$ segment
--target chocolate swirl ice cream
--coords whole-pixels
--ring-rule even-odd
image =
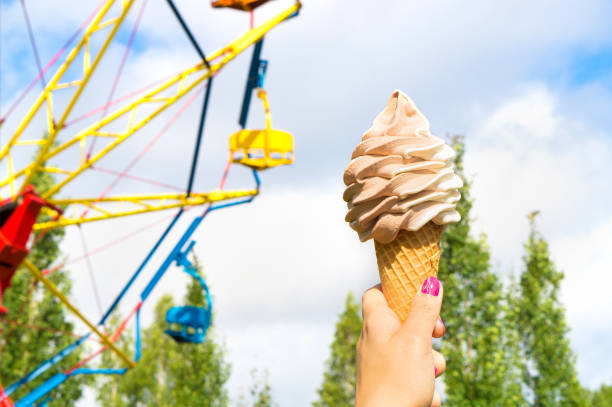
[[[410,98],[400,91],[395,91],[384,110],[376,117],[371,127],[362,137],[362,141],[353,152],[351,161],[344,173],[344,182],[347,187],[343,196],[349,208],[346,218],[352,228],[358,232],[361,242],[371,238],[380,243],[389,243],[395,239],[400,230],[417,231],[430,221],[437,225],[443,225],[461,220],[455,207],[460,197],[458,190],[463,184],[461,178],[455,174],[452,162],[455,155],[454,150],[443,141],[430,133],[429,123]]]

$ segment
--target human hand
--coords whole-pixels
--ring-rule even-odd
[[[437,407],[441,405],[441,398],[435,391],[435,378],[442,374],[447,366],[442,354],[432,349],[431,337],[440,338],[444,333],[445,328],[439,317],[443,294],[443,289],[436,277],[429,277],[416,296],[407,319],[402,323],[397,316],[388,305],[379,284],[365,292],[362,298],[363,326],[357,349],[356,407]]]

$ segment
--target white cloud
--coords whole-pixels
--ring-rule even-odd
[[[599,219],[609,219],[610,194],[604,190],[610,172],[610,89],[603,83],[593,83],[574,90],[540,83],[551,75],[564,75],[575,49],[596,49],[610,45],[610,3],[604,0],[581,2],[494,3],[483,1],[448,3],[363,2],[358,8],[351,2],[306,1],[299,18],[280,26],[265,39],[264,56],[270,59],[268,86],[276,126],[294,131],[296,142],[296,165],[264,173],[262,195],[252,205],[211,214],[197,234],[196,250],[202,258],[215,298],[219,334],[226,338],[234,367],[233,394],[250,383],[249,368],[270,368],[274,391],[282,405],[306,406],[319,382],[333,326],[348,288],[359,293],[377,278],[372,245],[362,245],[343,221],[340,178],[354,146],[395,87],[410,93],[430,119],[434,132],[467,132],[466,167],[475,177],[473,189],[478,230],[488,233],[495,259],[504,271],[518,269],[527,227],[525,215],[534,208],[543,211],[540,223],[555,258],[567,274],[564,293],[583,379],[592,386],[610,377],[610,372],[592,368],[592,351],[609,354],[610,333],[598,328],[592,308],[609,310],[609,302],[590,298],[586,303],[577,276],[588,273],[606,281],[601,272],[610,261],[604,256],[609,238]],[[129,58],[117,97],[198,60],[165,3],[150,1],[137,39],[146,44]],[[215,80],[197,182],[199,191],[214,187],[227,157],[227,137],[235,129],[250,53],[233,62]],[[184,185],[201,103],[199,98],[133,172],[179,186]],[[0,103],[4,110],[17,90],[36,75],[17,0],[2,9],[2,66]],[[164,228],[160,226],[93,259],[104,304],[108,304]],[[248,16],[236,12],[212,10],[204,0],[186,0],[177,3],[207,53],[234,38],[248,24]],[[89,12],[92,4],[62,0],[49,7],[29,7],[44,62]],[[113,45],[76,109],[83,112],[104,103],[123,49]],[[153,215],[84,226],[90,249],[164,215]],[[104,166],[121,170],[176,111],[164,114],[105,160]],[[94,320],[97,315],[86,270],[79,264],[73,266],[75,300]],[[154,302],[164,290],[180,296],[187,278],[177,268],[171,268],[150,301]],[[89,174],[66,193],[77,195],[97,194],[110,178]],[[165,245],[124,303],[126,312],[171,245]],[[79,238],[72,230],[63,246],[72,256],[81,253]],[[292,1],[278,1],[256,13],[258,22]],[[230,187],[250,186],[247,171],[234,171]],[[116,192],[149,192],[149,188],[125,181]],[[174,243],[193,215],[191,211],[168,240]],[[254,100],[251,124],[262,125],[261,109]],[[133,9],[123,34],[128,33],[136,14]],[[2,126],[4,140],[15,120]],[[34,96],[13,116],[19,119]],[[40,117],[30,132],[35,135],[42,125]],[[571,248],[580,246],[581,256],[570,256]],[[598,332],[598,347],[588,339]],[[312,356],[300,354],[299,348],[312,350]]]
[[[218,213],[213,213],[198,233],[198,252],[202,255],[210,281],[217,294],[220,315],[231,323],[240,325],[269,320],[288,320],[315,321],[329,318],[329,310],[342,305],[348,289],[359,292],[373,284],[378,277],[371,244],[361,244],[343,219],[346,210],[339,188],[321,190],[307,189],[294,189],[290,192],[265,195],[250,205]]]
[[[602,356],[608,353],[609,339],[612,334],[608,321],[612,311],[612,302],[606,288],[612,285],[611,265],[612,261],[612,252],[609,248],[612,244],[612,215],[595,223],[589,232],[572,235],[567,234],[551,240],[551,249],[555,256],[559,268],[565,272],[565,279],[563,283],[563,299],[567,309],[568,322],[572,329],[571,334],[572,343],[578,350],[578,367],[582,378],[590,387],[596,387],[603,382],[609,383],[612,372],[612,368],[607,364],[601,364]]]
[[[298,320],[281,323],[263,323],[226,330],[227,349],[231,358],[232,368],[232,376],[228,384],[230,392],[235,400],[238,395],[247,393],[248,387],[252,381],[249,375],[251,369],[256,368],[261,371],[268,369],[275,402],[283,406],[306,405],[316,398],[316,391],[319,387],[323,378],[324,362],[329,354],[329,345],[333,337],[333,319],[329,319],[316,323],[309,323]]]
[[[558,112],[561,96],[538,85],[523,94],[474,119],[475,126],[468,133],[466,163],[467,172],[474,177],[472,192],[476,199],[475,212],[480,230],[487,233],[496,254],[506,261],[520,258],[521,243],[526,235],[526,215],[533,210],[540,210],[542,214],[542,226],[546,235],[551,236],[591,229],[600,215],[606,210],[604,202],[611,196],[603,187],[610,166],[605,153],[611,151],[612,145],[598,128]],[[538,132],[546,132],[543,138]]]
[[[554,114],[555,102],[547,90],[542,88],[537,88],[529,91],[526,96],[506,103],[489,117],[485,124],[484,133],[489,136],[500,137],[506,142],[510,142],[522,136],[542,138],[549,138],[553,136],[556,130],[555,127],[557,119]]]
[[[612,255],[608,248],[612,242],[612,219],[609,212],[609,204],[612,200],[612,191],[604,187],[612,170],[612,165],[607,157],[612,153],[612,141],[593,123],[584,123],[569,113],[564,103],[572,97],[555,93],[541,85],[536,85],[477,119],[468,139],[466,165],[468,173],[475,174],[472,192],[476,201],[474,207],[477,231],[487,233],[495,261],[504,272],[521,272],[522,245],[528,235],[527,214],[533,210],[541,210],[538,223],[545,238],[550,242],[551,256],[561,270],[565,272],[561,298],[567,310],[573,348],[577,351],[580,377],[588,386],[595,387],[610,378],[612,370],[603,366],[597,369],[592,369],[607,351],[611,332],[605,321],[612,312],[612,301],[602,288],[612,284],[612,278],[609,272]]]

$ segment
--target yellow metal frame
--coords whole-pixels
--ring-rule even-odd
[[[88,41],[89,35],[98,30],[102,18],[114,0],[109,0],[92,23],[84,38],[75,48],[34,105],[11,139],[0,151],[0,161],[6,157],[9,165],[8,176],[0,181],[0,188],[11,184],[12,195],[16,197],[14,186],[18,178],[25,177],[19,191],[23,190],[29,182],[33,174],[39,171],[65,175],[65,178],[53,186],[43,194],[43,198],[48,199],[55,195],[65,186],[162,112],[197,86],[215,74],[238,55],[261,38],[274,27],[292,16],[301,8],[301,3],[297,2],[293,5],[254,29],[248,31],[224,47],[210,54],[209,61],[220,59],[208,68],[202,63],[175,75],[143,96],[111,113],[98,122],[79,132],[69,140],[53,148],[55,140],[75,102],[117,29],[120,22],[125,16],[133,0],[128,0],[124,3],[123,12],[112,25],[114,26],[102,49],[82,80],[78,82],[78,88],[68,107],[57,122],[53,121],[52,112],[48,109],[49,134],[48,138],[22,141],[18,140],[25,128],[42,104],[43,100],[47,100],[47,106],[51,105],[51,91],[56,89],[58,80],[77,54],[80,46]],[[12,146],[42,144],[41,152],[34,161],[18,171],[14,170],[10,150]],[[78,167],[71,169],[43,166],[52,158],[75,145],[80,146],[80,158]],[[86,142],[89,137],[105,138],[111,140],[102,150],[88,159],[85,155]],[[104,132],[103,127],[124,117],[129,117],[127,128],[122,132]],[[139,106],[160,104],[154,111],[137,120],[136,115]],[[163,96],[164,91],[168,91],[175,87],[173,96]]]
[[[105,198],[54,199],[47,201],[57,207],[64,207],[70,204],[72,212],[79,212],[90,211],[91,215],[82,218],[77,214],[71,217],[60,215],[58,220],[36,223],[33,228],[34,232],[56,228],[133,215],[181,207],[196,206],[222,201],[254,196],[258,194],[257,188],[250,190],[236,190],[222,191],[218,190],[206,193],[192,193],[189,197],[185,194],[157,194],[109,197]],[[59,214],[53,210],[45,207],[43,210],[53,219]],[[115,208],[103,208],[102,204],[114,204]]]
[[[55,221],[39,223],[34,226],[35,231],[160,210],[201,204],[256,195],[258,190],[227,191],[223,192],[217,191],[188,197],[184,194],[112,197],[99,199],[90,198],[80,199],[52,199],[61,189],[166,109],[217,72],[238,55],[260,39],[274,27],[297,13],[302,6],[299,1],[259,26],[250,30],[224,47],[210,54],[208,62],[217,61],[208,70],[203,62],[172,77],[143,96],[111,113],[78,133],[70,139],[58,145],[57,138],[79,98],[133,4],[135,0],[107,0],[93,19],[78,44],[73,48],[17,127],[10,139],[0,150],[0,162],[6,159],[7,176],[0,180],[0,188],[8,185],[12,198],[17,199],[29,184],[33,176],[40,171],[56,174],[62,174],[66,177],[46,191],[42,197],[57,206],[73,205],[92,209],[95,215],[82,219],[62,217]],[[130,367],[136,366],[111,340],[98,330],[96,326],[84,317],[78,310],[36,266],[26,259],[23,264],[37,280],[43,284],[72,312],[83,322],[114,352]],[[44,104],[46,113],[47,138],[21,139],[25,131]],[[66,169],[45,165],[54,157],[75,145],[79,147],[79,164],[76,168]],[[31,163],[20,169],[15,169],[13,147],[41,145],[38,155]],[[54,115],[52,93],[58,89],[77,88],[60,114]],[[83,57],[82,78],[66,83],[59,83],[82,51]],[[111,140],[98,153],[91,157],[85,155],[87,140],[92,137]],[[97,53],[90,52],[90,43],[93,35],[106,28],[110,30]],[[127,116],[127,128],[121,132],[104,131],[103,127]],[[131,203],[139,208],[113,211],[100,207],[104,204],[116,205],[122,203]],[[138,107],[157,103],[157,109],[141,118],[136,119]],[[121,10],[117,16],[106,18],[112,5],[121,3]],[[172,91],[173,95],[168,96],[162,93]],[[17,190],[18,181],[22,182]]]
[[[57,297],[59,301],[63,303],[75,316],[89,327],[101,340],[105,345],[119,356],[127,366],[134,367],[137,365],[105,335],[97,329],[97,327],[85,317],[51,281],[45,277],[43,273],[31,262],[27,259],[25,259],[22,264],[28,269],[35,279],[39,281]]]
[[[102,7],[86,30],[82,38],[69,54],[18,126],[11,138],[0,151],[0,160],[7,159],[9,177],[3,185],[10,184],[11,195],[15,197],[20,195],[29,183],[32,177],[46,159],[50,147],[54,145],[58,133],[63,127],[65,122],[104,54],[134,2],[134,0],[121,0],[121,14],[102,22],[111,7],[117,0],[108,0]],[[13,159],[10,153],[11,148],[16,145],[30,145],[39,143],[42,147],[36,159],[24,170],[18,173],[14,173]],[[46,101],[47,126],[48,138],[37,140],[29,140],[25,142],[19,143],[19,138]],[[58,120],[54,119],[52,92],[56,90],[68,88],[76,86],[76,90],[69,101],[66,107],[60,115]],[[83,77],[66,84],[58,83],[81,51],[83,50]],[[91,37],[99,31],[108,27],[112,27],[102,46],[91,62],[92,56],[89,47]],[[22,175],[26,175],[17,193],[15,189],[15,180]]]

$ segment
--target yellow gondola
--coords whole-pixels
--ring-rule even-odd
[[[217,8],[231,8],[244,11],[250,11],[268,2],[270,0],[215,0],[211,2],[212,7]]]
[[[264,105],[266,121],[266,128],[257,130],[245,129],[233,134],[230,138],[230,152],[233,162],[245,165],[258,170],[262,170],[273,167],[292,164],[294,159],[293,150],[293,138],[291,134],[283,130],[272,129],[271,116],[266,91],[260,88],[258,91],[258,96],[262,101]]]

